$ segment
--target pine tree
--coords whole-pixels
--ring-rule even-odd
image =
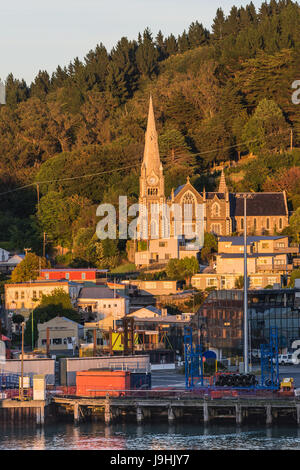
[[[50,89],[51,84],[49,75],[47,71],[39,71],[39,72],[34,81],[31,85],[30,90],[30,94],[31,96],[35,96],[42,100],[44,100]]]
[[[177,40],[178,46],[178,51],[181,53],[183,53],[190,49],[190,45],[189,43],[188,36],[185,30],[184,31],[182,34],[183,35],[179,35]]]
[[[136,54],[136,60],[138,69],[143,76],[151,78],[157,71],[158,56],[158,52],[154,44],[152,38],[152,34],[148,27],[143,34],[143,38],[139,33],[138,48]]]
[[[178,45],[175,37],[172,33],[166,40],[165,42],[166,46],[166,52],[168,56],[170,56],[176,54],[178,50]]]
[[[212,28],[213,34],[213,38],[216,42],[223,39],[225,34],[225,17],[222,8],[218,8],[216,15],[216,16],[213,21]]]
[[[208,30],[203,27],[204,26],[197,21],[192,23],[191,22],[188,33],[188,40],[191,47],[192,48],[207,44],[209,40],[210,35]]]
[[[160,61],[164,60],[167,56],[166,49],[166,45],[165,40],[163,34],[160,29],[156,37],[156,43],[155,41],[156,48],[158,52],[158,61]]]
[[[7,78],[5,83],[6,87],[6,104],[12,108],[16,108],[19,103],[26,100],[29,96],[29,88],[24,80],[20,81],[20,80],[14,78],[13,74],[9,74]]]

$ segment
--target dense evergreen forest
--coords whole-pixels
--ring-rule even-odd
[[[295,211],[300,205],[300,121],[300,107],[292,103],[292,83],[300,77],[300,6],[291,0],[273,0],[262,4],[258,12],[252,2],[244,8],[233,7],[227,17],[218,9],[210,31],[204,28],[200,18],[177,38],[173,35],[166,37],[160,31],[155,38],[148,28],[133,41],[123,36],[109,53],[101,42],[80,61],[77,57],[66,67],[58,66],[52,76],[42,69],[30,85],[10,75],[6,79],[7,103],[0,108],[0,246],[12,250],[22,250],[27,247],[38,253],[42,252],[43,231],[47,233],[47,252],[53,246],[61,246],[74,253],[57,260],[100,266],[115,266],[120,262],[125,246],[111,241],[101,243],[95,239],[96,207],[101,202],[117,203],[119,195],[128,195],[130,203],[138,199],[138,180],[143,150],[149,94],[153,96],[158,129],[160,150],[165,169],[167,194],[190,175],[196,188],[214,190],[214,184],[208,176],[210,169],[224,161],[239,161],[244,155],[253,154],[257,158],[228,170],[228,180],[232,190],[287,190],[291,210]],[[292,134],[294,151],[290,151]]]

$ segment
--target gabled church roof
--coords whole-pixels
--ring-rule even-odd
[[[252,193],[252,198],[247,199],[247,216],[287,216],[288,212],[286,207],[284,193],[263,193]],[[244,201],[242,197],[238,197],[235,194],[234,216],[244,216]],[[240,196],[244,193],[239,193]]]

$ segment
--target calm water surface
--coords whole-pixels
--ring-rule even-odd
[[[159,424],[138,426],[134,424],[130,425],[115,425],[107,427],[101,423],[87,423],[76,427],[72,424],[62,424],[48,425],[43,429],[28,427],[14,427],[0,428],[0,449],[15,450],[98,450],[104,449],[111,450],[240,450],[300,450],[300,430],[295,427],[274,427],[269,429],[262,427],[243,427],[239,429],[234,426],[212,426],[205,428],[198,425],[177,425]]]

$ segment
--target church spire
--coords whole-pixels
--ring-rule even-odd
[[[219,188],[218,192],[223,194],[227,192],[228,192],[228,190],[227,186],[224,172],[224,168],[222,168],[221,179],[220,178]]]
[[[150,95],[149,109],[148,116],[147,128],[145,136],[145,143],[143,165],[145,167],[148,175],[153,171],[158,175],[161,168],[161,163],[159,153],[158,139],[155,122],[155,118],[154,114],[152,96]]]

